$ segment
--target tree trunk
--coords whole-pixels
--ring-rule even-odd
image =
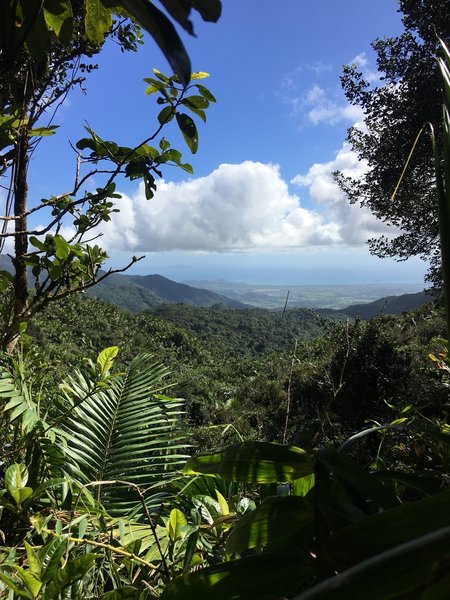
[[[18,142],[17,151],[16,171],[14,181],[14,214],[17,218],[15,220],[15,256],[13,263],[15,271],[14,284],[14,298],[9,323],[3,337],[3,346],[8,353],[12,353],[18,342],[20,333],[20,324],[26,316],[28,305],[28,279],[25,259],[28,249],[27,220],[26,214],[27,210],[28,189],[27,176],[29,158],[28,153],[28,140],[25,133]]]

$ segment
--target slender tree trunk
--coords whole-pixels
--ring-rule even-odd
[[[27,221],[27,215],[28,185],[27,181],[28,163],[28,140],[26,134],[18,141],[16,171],[14,181],[14,215],[19,218],[15,218],[15,257],[13,261],[15,271],[14,286],[14,300],[8,326],[3,337],[3,346],[8,353],[12,353],[18,341],[20,333],[20,324],[26,316],[28,305],[28,283],[27,268],[25,262],[25,256],[28,250]]]

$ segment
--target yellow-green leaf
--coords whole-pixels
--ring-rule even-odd
[[[228,504],[226,500],[220,492],[216,488],[216,494],[217,498],[220,508],[221,514],[225,516],[229,514],[229,508]]]
[[[104,34],[108,31],[112,24],[112,19],[111,10],[107,9],[100,0],[86,0],[85,29],[88,37],[90,41],[96,44],[101,44],[104,39]]]
[[[182,526],[187,525],[187,520],[184,514],[178,509],[172,509],[167,524],[167,528],[169,537],[173,542],[180,538],[182,534],[181,530]]]

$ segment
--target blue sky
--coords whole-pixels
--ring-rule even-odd
[[[387,229],[365,210],[349,205],[332,180],[330,173],[338,167],[355,176],[364,169],[344,142],[347,128],[360,121],[363,115],[346,103],[338,81],[344,64],[355,62],[376,83],[376,65],[370,42],[377,37],[396,35],[402,30],[396,0],[284,0],[281,4],[270,0],[223,0],[223,15],[217,25],[194,20],[197,38],[182,34],[195,70],[211,73],[205,82],[219,101],[208,110],[207,124],[199,123],[199,152],[191,157],[174,126],[164,134],[194,167],[193,177],[175,169],[167,169],[154,200],[146,201],[139,185],[123,181],[117,186],[124,195],[117,206],[122,210],[104,230],[101,242],[110,253],[112,266],[124,264],[131,255],[147,254],[147,258],[133,268],[135,273],[159,273],[177,280],[222,278],[261,283],[334,283],[421,282],[427,265],[417,259],[401,263],[370,256],[364,240]],[[115,47],[107,47],[99,58],[99,69],[88,77],[85,94],[74,92],[55,119],[62,126],[55,137],[43,141],[33,161],[31,173],[31,195],[37,199],[68,190],[72,186],[75,160],[69,145],[84,135],[82,125],[86,122],[103,137],[126,145],[138,142],[153,132],[158,111],[154,96],[144,96],[144,77],[152,76],[152,67],[169,72],[165,59],[150,39],[136,54],[121,54]]]

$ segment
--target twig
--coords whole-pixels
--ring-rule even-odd
[[[119,555],[124,556],[142,564],[149,568],[154,569],[158,569],[157,565],[155,565],[139,557],[134,554],[106,543],[96,541],[88,539],[69,536],[68,537],[63,534],[59,534],[55,531],[44,528],[41,530],[54,537],[67,539],[68,541],[76,543],[84,543],[89,545],[106,549],[114,553]]]

